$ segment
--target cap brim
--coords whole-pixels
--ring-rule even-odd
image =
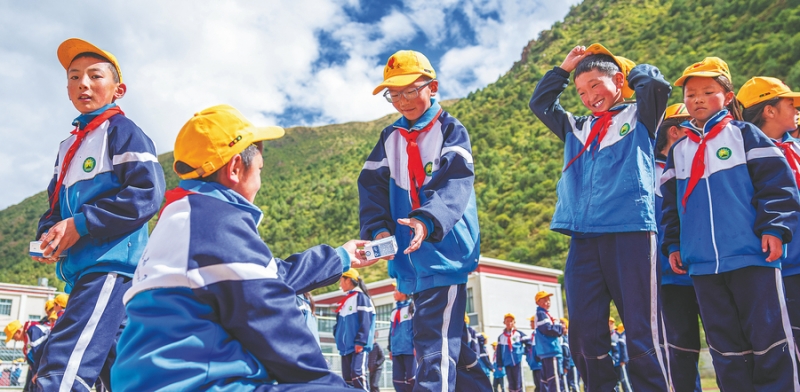
[[[272,140],[280,138],[285,135],[285,131],[282,127],[272,126],[268,126],[264,127],[255,127],[252,129],[253,137],[253,142],[261,141]]]
[[[76,56],[82,53],[93,53],[108,59],[113,64],[116,69],[122,82],[122,77],[121,70],[118,63],[113,55],[86,41],[78,38],[70,38],[61,43],[57,50],[57,56],[64,69],[68,71],[71,63]]]
[[[713,77],[725,75],[724,73],[707,71],[699,71],[699,72],[688,74],[682,76],[674,82],[674,85],[681,87],[689,77]]]
[[[428,76],[421,74],[408,74],[404,75],[398,75],[385,80],[378,86],[373,90],[373,95],[376,95],[384,89],[390,87],[402,87],[407,86],[415,82],[419,77],[424,76]]]
[[[779,95],[779,98],[789,98],[793,99],[793,106],[797,108],[798,107],[800,107],[800,92],[788,92],[790,93],[785,93],[781,95]]]

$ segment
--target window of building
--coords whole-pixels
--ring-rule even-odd
[[[37,321],[41,320],[42,316],[40,315],[28,315],[28,320],[31,321]]]
[[[0,315],[4,315],[9,316],[11,315],[12,301],[11,299],[0,299]]]
[[[475,311],[474,304],[473,289],[468,287],[467,291],[466,306],[466,312],[468,316],[469,320],[469,325],[474,326],[478,326],[478,316]]]
[[[379,321],[386,321],[386,322],[390,321],[391,313],[393,308],[393,304],[388,304],[375,307],[376,315],[376,320]]]

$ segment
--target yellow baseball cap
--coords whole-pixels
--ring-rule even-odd
[[[384,81],[374,89],[373,94],[374,96],[387,87],[401,87],[409,85],[415,81],[421,76],[427,76],[432,79],[436,79],[436,73],[429,60],[421,53],[409,50],[401,50],[392,55],[388,60],[384,70]]]
[[[6,344],[12,339],[15,333],[23,327],[20,321],[19,320],[16,320],[12,321],[5,327],[4,332],[6,336],[5,341]]]
[[[45,311],[48,313],[52,310],[55,304],[55,301],[51,299],[51,300],[46,301],[45,306]]]
[[[599,43],[595,43],[586,48],[586,51],[595,54],[603,54],[612,57],[619,67],[624,76],[624,81],[622,91],[623,98],[627,99],[632,98],[635,92],[629,85],[627,79],[629,73],[636,64],[632,61],[624,57],[613,55],[609,50]]]
[[[569,322],[567,318],[560,318],[561,323],[563,323],[565,327],[567,327],[568,329]]]
[[[724,76],[732,82],[732,78],[727,63],[718,57],[707,57],[700,62],[695,63],[686,68],[680,78],[675,81],[674,86],[683,86],[687,78],[692,77],[709,77]]]
[[[621,323],[617,325],[616,330],[616,331],[621,333],[622,332],[625,330],[624,325]]]
[[[536,315],[534,315],[532,316],[527,320],[532,321],[536,321]]]
[[[546,292],[547,291],[539,291],[535,296],[535,302],[537,302],[541,299],[549,297],[554,295],[554,294]]]
[[[69,70],[69,66],[77,55],[88,52],[96,54],[106,58],[115,68],[119,76],[120,82],[121,84],[123,82],[122,73],[118,62],[115,56],[109,52],[103,50],[87,41],[77,38],[70,38],[61,43],[57,50],[57,54],[59,61],[65,70]]]
[[[741,103],[744,108],[769,100],[776,98],[792,98],[794,107],[800,106],[800,92],[792,92],[790,88],[779,79],[771,77],[764,77],[759,76],[749,79],[740,89],[736,98]]]
[[[346,277],[352,279],[356,279],[360,276],[357,270],[352,268],[342,274],[342,277]]]
[[[465,313],[464,320],[467,325],[469,325],[469,317],[467,313]]]
[[[54,300],[54,304],[58,305],[63,308],[66,308],[67,306],[69,296],[66,294],[60,294],[56,296]]]
[[[275,126],[257,127],[245,118],[241,112],[229,105],[223,104],[205,109],[195,114],[180,130],[175,142],[174,153],[175,164],[180,161],[196,169],[191,172],[182,174],[173,168],[181,179],[190,179],[208,176],[225,165],[236,155],[252,144],[260,141],[277,139],[283,136],[285,132],[283,128]]]
[[[665,110],[664,119],[677,118],[687,118],[691,116],[683,103],[679,103],[671,105]]]
[[[615,319],[613,317],[609,317],[609,323],[614,322],[615,324]]]
[[[496,347],[498,343],[496,342],[492,342],[491,344],[494,348],[495,345]]]
[[[511,313],[506,313],[503,318],[505,321],[505,319],[510,317],[511,318],[515,320],[515,315]]]

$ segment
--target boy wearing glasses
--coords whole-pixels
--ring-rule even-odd
[[[384,96],[402,116],[393,124],[382,131],[379,141],[367,160],[359,176],[360,220],[362,239],[380,239],[393,234],[404,251],[388,258],[389,275],[396,279],[398,291],[413,296],[416,312],[413,320],[414,346],[418,363],[415,390],[460,391],[491,391],[491,384],[478,365],[477,354],[468,348],[468,336],[464,317],[466,306],[466,284],[469,273],[477,268],[479,253],[479,232],[474,189],[474,169],[469,136],[464,126],[444,110],[434,98],[439,89],[435,71],[425,56],[415,51],[399,51],[389,58],[384,69],[384,81],[374,90],[373,95],[385,90]]]

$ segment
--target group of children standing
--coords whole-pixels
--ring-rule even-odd
[[[69,39],[58,48],[58,57],[67,74],[69,98],[79,112],[72,135],[61,144],[48,194],[50,203],[37,228],[44,256],[33,259],[53,264],[71,292],[71,305],[52,330],[35,377],[38,390],[85,389],[97,379],[120,390],[205,389],[335,391],[364,385],[366,355],[372,346],[374,310],[354,268],[371,265],[361,248],[368,242],[393,235],[404,250],[388,258],[389,275],[396,280],[398,293],[392,333],[413,329],[413,337],[391,342],[399,359],[394,384],[417,391],[489,391],[492,385],[478,365],[480,356],[465,320],[467,278],[477,268],[480,247],[473,160],[467,129],[437,103],[438,81],[429,60],[416,51],[399,51],[387,59],[382,82],[375,88],[402,116],[382,131],[358,178],[360,238],[335,248],[323,244],[283,260],[275,257],[257,232],[263,213],[253,202],[261,184],[263,142],[283,136],[283,128],[255,126],[234,108],[223,104],[197,112],[177,134],[173,169],[183,181],[168,193],[152,141],[116,106],[127,90],[117,58],[84,40]],[[628,357],[624,367],[634,391],[668,391],[675,385],[682,358],[693,358],[693,342],[685,342],[687,356],[669,341],[678,328],[668,307],[693,302],[685,289],[680,301],[667,303],[682,294],[663,293],[659,247],[676,276],[689,274],[721,387],[728,390],[800,390],[787,301],[797,301],[797,275],[781,276],[781,265],[796,253],[791,243],[800,208],[797,186],[800,158],[795,140],[785,135],[797,122],[796,93],[772,78],[755,78],[740,89],[738,99],[745,108],[743,122],[727,65],[716,57],[689,66],[674,84],[683,88],[685,120],[674,127],[679,138],[662,144],[663,168],[656,169],[654,142],[677,112],[664,121],[671,87],[655,66],[631,62],[596,44],[572,49],[561,64],[541,77],[529,105],[534,114],[565,143],[563,172],[551,228],[572,237],[564,275],[572,327],[569,342],[574,362],[589,391],[610,391],[618,382],[605,323],[613,299],[626,326]],[[349,296],[339,309],[336,337],[345,369],[344,380],[330,372],[297,304],[297,295],[338,281]],[[567,326],[549,316],[549,295],[536,295],[535,355],[542,363],[542,389],[558,391],[560,342]],[[498,341],[498,363],[507,370],[512,390],[519,389],[523,334],[516,330],[513,314]],[[574,70],[574,83],[589,116],[572,116],[558,102]],[[158,223],[148,241],[147,221],[160,210]],[[414,304],[413,318],[405,307],[410,296]]]

